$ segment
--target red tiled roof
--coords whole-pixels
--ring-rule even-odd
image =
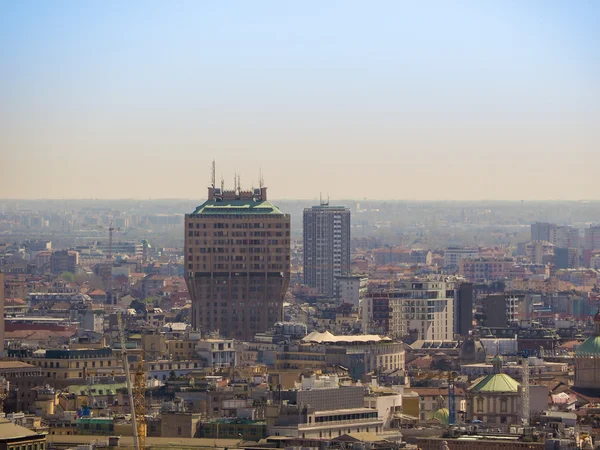
[[[73,336],[74,332],[70,331],[63,331],[41,330],[17,330],[13,331],[9,331],[5,332],[5,339],[17,339],[26,341],[28,340],[41,341],[54,338],[68,338]]]
[[[25,300],[24,300],[20,298],[6,298],[5,300],[5,304],[6,306],[15,305],[22,305],[26,304]]]
[[[106,292],[102,290],[98,289],[96,289],[86,294],[90,296],[95,296],[106,295]]]
[[[415,392],[421,396],[442,396],[444,397],[448,395],[448,389],[444,388],[416,388],[412,387],[408,389]],[[464,396],[465,394],[463,388],[455,388],[455,395],[460,396]]]

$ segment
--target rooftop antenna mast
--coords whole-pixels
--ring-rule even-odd
[[[320,195],[320,206],[328,206],[329,204],[329,198],[328,196],[326,201],[323,201],[323,197],[321,192]]]
[[[262,169],[259,169],[259,186],[261,189],[264,188],[264,180],[262,172]]]
[[[224,190],[224,179],[222,175],[221,176],[221,192],[225,191]]]
[[[238,173],[236,179],[238,193],[239,192],[241,191],[241,177],[239,173]]]
[[[214,159],[212,162],[211,178],[212,184],[212,188],[215,188],[216,186],[216,164]]]

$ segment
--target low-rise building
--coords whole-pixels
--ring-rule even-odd
[[[0,449],[7,450],[18,450],[22,449],[33,450],[46,450],[46,436],[43,434],[39,434],[25,427],[13,424],[11,421],[4,418],[0,418]]]
[[[72,380],[85,378],[90,375],[110,375],[116,372],[121,373],[121,364],[115,356],[111,348],[105,346],[104,348],[70,349],[26,350],[8,350],[8,357],[25,362],[37,368],[41,371],[46,383],[56,387],[72,384]]]
[[[196,348],[196,352],[199,357],[204,360],[207,367],[230,367],[236,365],[236,352],[233,339],[205,339],[197,342]]]

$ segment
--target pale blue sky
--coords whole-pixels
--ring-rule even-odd
[[[235,171],[241,172],[242,185],[256,184],[261,167],[272,197],[312,198],[324,191],[334,198],[464,199],[567,199],[600,198],[595,181],[600,161],[600,2],[596,1],[289,1],[4,1],[0,3],[0,145],[6,162],[0,184],[0,197],[70,198],[83,197],[204,197],[212,158],[229,185]]]

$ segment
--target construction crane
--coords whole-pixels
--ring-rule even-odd
[[[140,450],[145,450],[146,446],[147,425],[146,420],[146,402],[145,397],[146,383],[146,379],[144,365],[144,360],[140,360],[136,367],[133,390],[134,402],[134,407],[136,418],[137,431]]]
[[[108,252],[107,257],[108,260],[112,260],[113,236],[113,231],[114,233],[115,229],[113,226],[113,219],[111,219],[110,222],[108,230],[109,232],[109,248]]]
[[[455,385],[454,380],[458,374],[452,370],[448,375],[448,409],[449,413],[448,420],[448,425],[452,426],[456,424],[456,412],[455,389]]]
[[[137,422],[137,414],[130,375],[129,363],[127,353],[126,343],[122,317],[123,313],[117,314],[117,318],[119,330],[121,346],[121,350],[123,361],[123,365],[126,377],[126,383],[128,394],[129,403],[131,406],[131,417],[133,430],[133,441],[135,450],[145,450],[140,445],[140,441],[139,428]]]

